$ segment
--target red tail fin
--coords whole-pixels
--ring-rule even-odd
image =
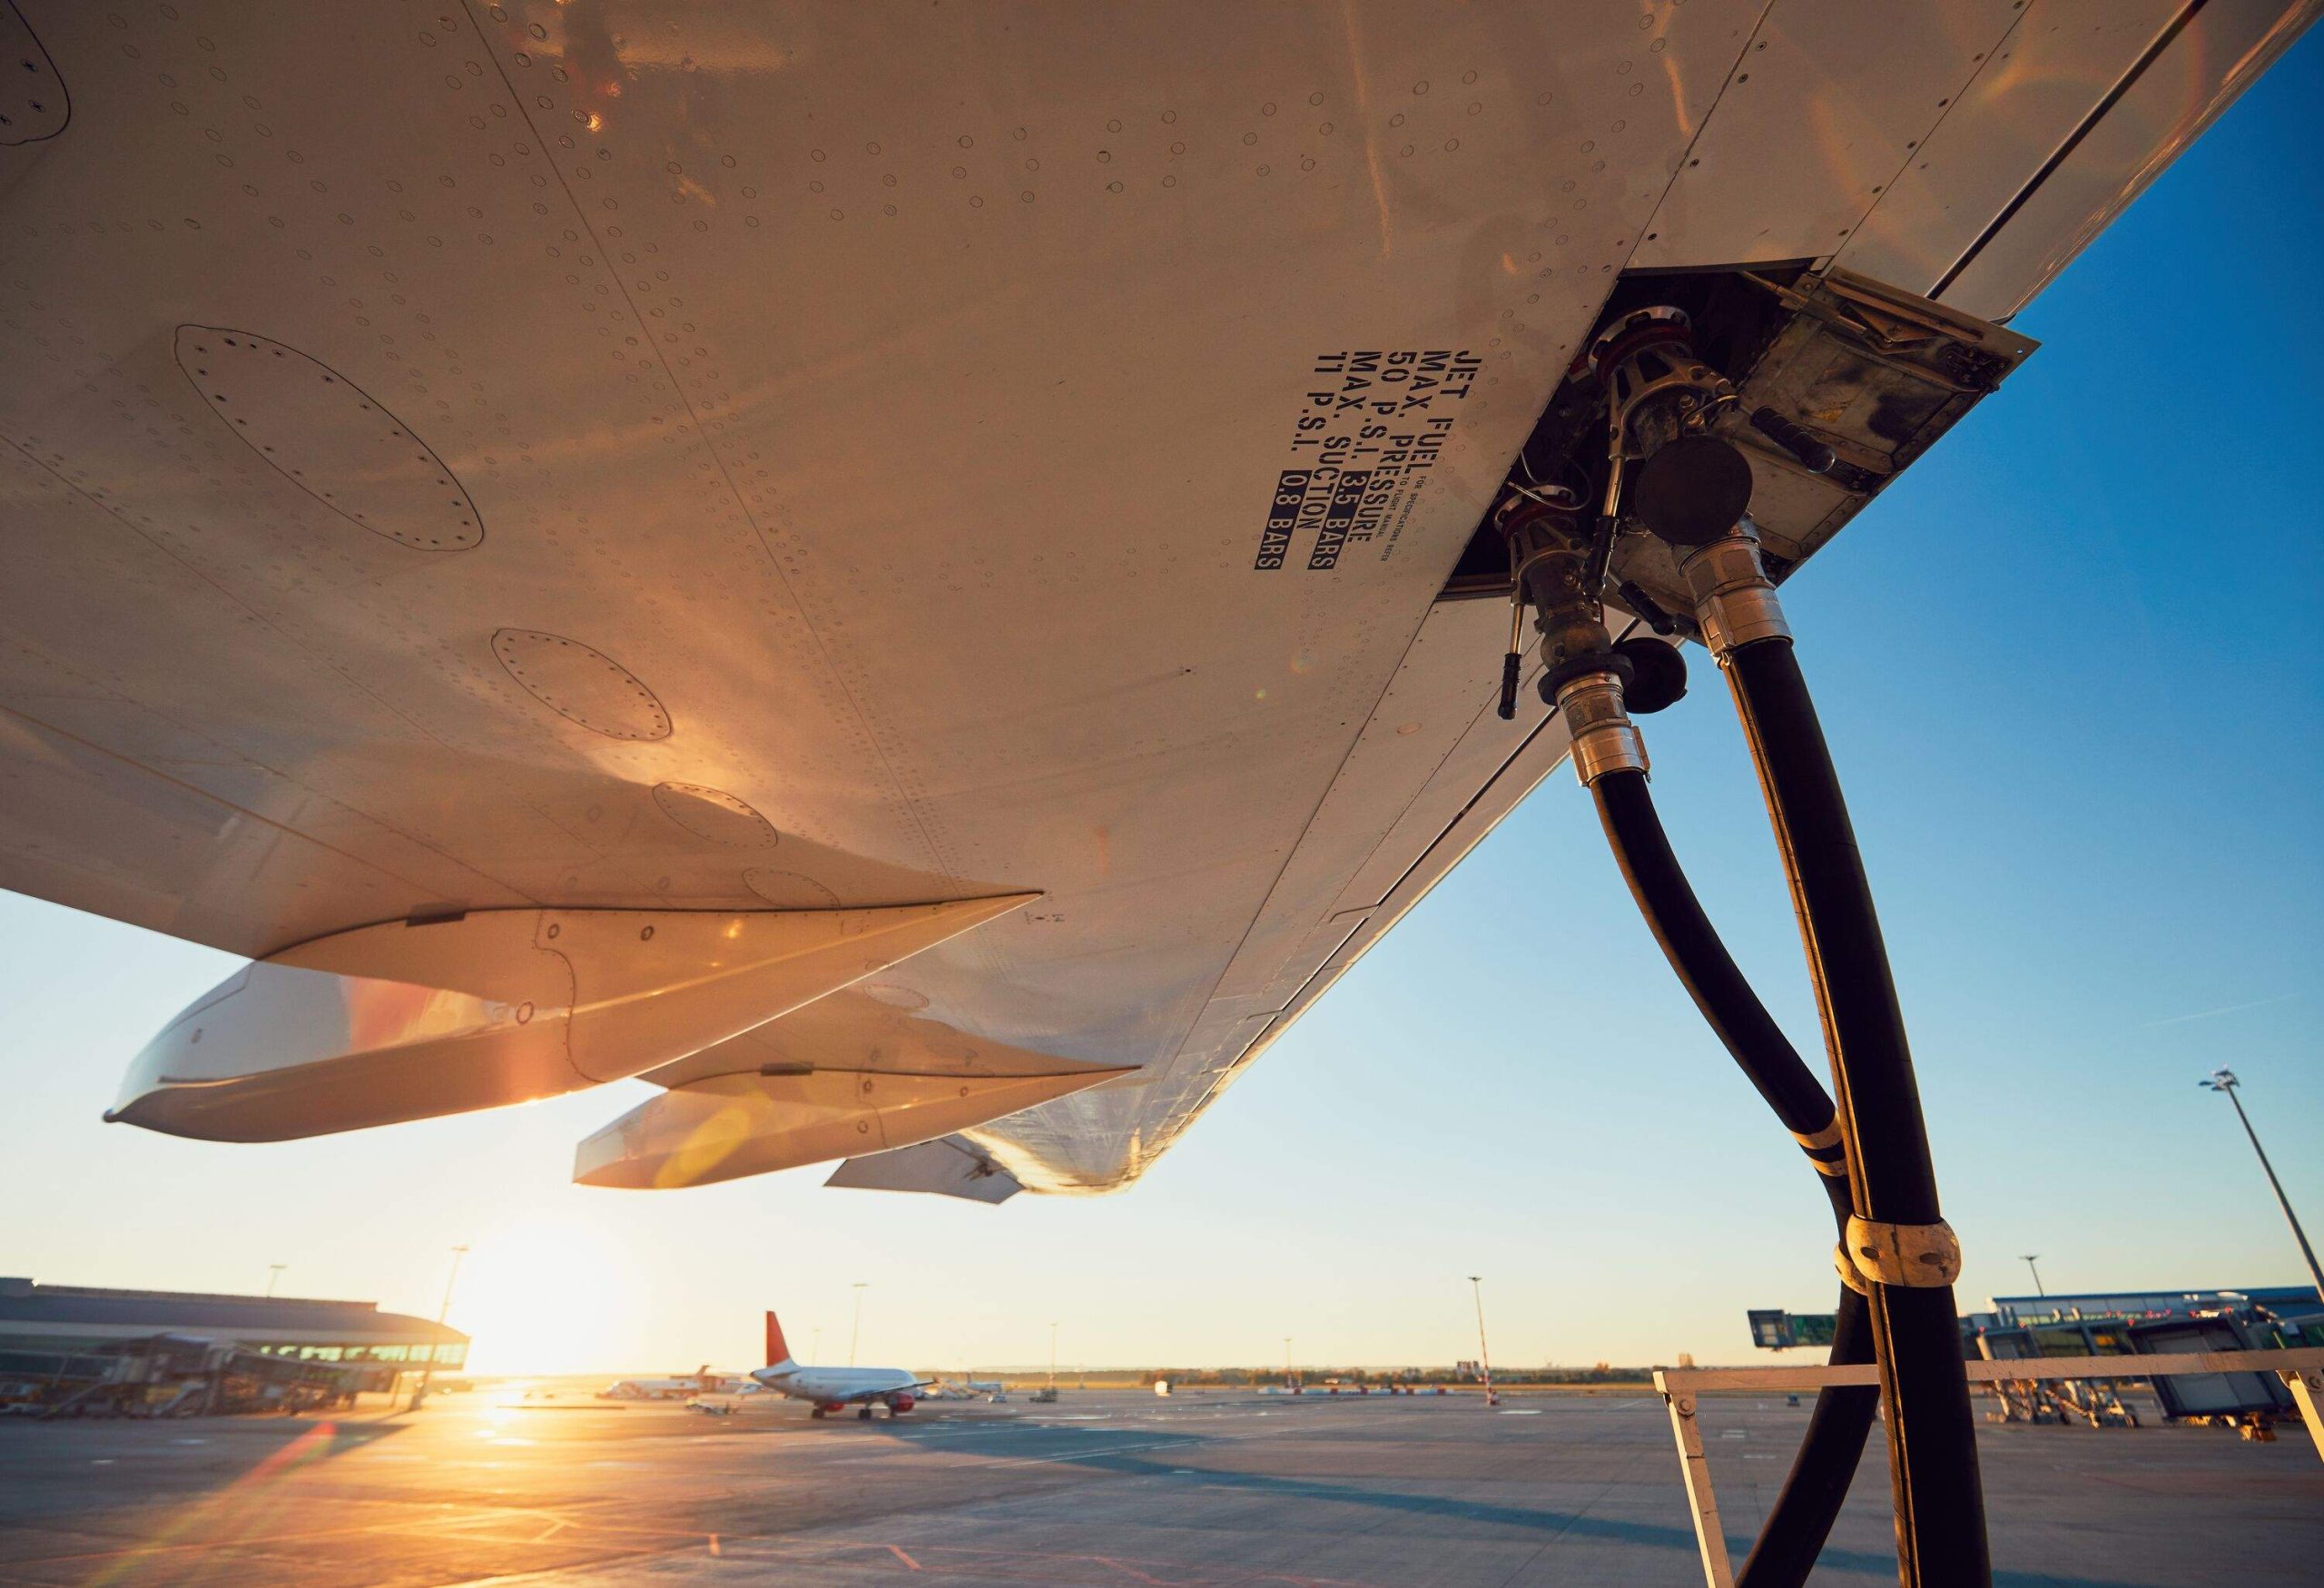
[[[765,1313],[765,1339],[766,1365],[772,1366],[792,1359],[777,1315],[771,1309]]]

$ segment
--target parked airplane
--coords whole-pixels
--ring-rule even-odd
[[[822,1418],[854,1404],[859,1419],[871,1419],[876,1406],[885,1405],[891,1418],[911,1412],[923,1387],[936,1381],[921,1379],[910,1372],[896,1368],[812,1366],[800,1364],[792,1357],[775,1311],[765,1313],[767,1366],[753,1371],[749,1376],[766,1389],[788,1397],[813,1402],[812,1417]]]
[[[971,1377],[958,1380],[943,1379],[932,1382],[920,1398],[923,1400],[970,1400],[983,1399],[991,1403],[1006,1402],[1007,1396],[1005,1386],[999,1380],[978,1381]]]
[[[625,1378],[615,1382],[597,1393],[596,1398],[615,1400],[683,1399],[700,1395],[732,1394],[746,1391],[749,1380],[743,1375],[712,1371],[705,1363],[693,1374],[657,1377]]]

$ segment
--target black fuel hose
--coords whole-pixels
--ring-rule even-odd
[[[1787,1129],[1800,1137],[1823,1133],[1835,1122],[1835,1106],[1831,1097],[1773,1020],[1728,953],[1682,871],[1657,812],[1645,773],[1620,769],[1603,774],[1590,786],[1603,826],[1626,883],[1657,941],[1700,1013]],[[1827,1161],[1841,1161],[1837,1144],[1824,1156]]]
[[[1642,772],[1621,770],[1601,774],[1590,786],[1613,855],[1646,923],[1703,1017],[1784,1125],[1797,1138],[1827,1134],[1836,1117],[1831,1097],[1781,1031],[1732,960],[1677,861]],[[1820,1391],[1792,1469],[1737,1581],[1738,1588],[1800,1588],[1813,1569],[1856,1471],[1879,1398],[1876,1386],[1831,1386]],[[1829,1363],[1856,1366],[1874,1361],[1874,1341],[1862,1296],[1842,1288]],[[1818,1171],[1842,1229],[1853,1208],[1846,1179]],[[1842,1161],[1836,1145],[1807,1151],[1825,1164]]]
[[[1738,1588],[1797,1588],[1808,1581],[1854,1480],[1879,1401],[1877,1386],[1827,1386],[1818,1393],[1797,1453],[1758,1538],[1737,1578]],[[1875,1362],[1875,1343],[1864,1296],[1844,1286],[1839,1292],[1829,1365],[1856,1366]]]
[[[1896,1226],[1935,1226],[1941,1222],[1935,1175],[1901,1013],[1864,866],[1827,744],[1789,638],[1778,636],[1737,646],[1722,659],[1759,774],[1795,899],[1834,1069],[1839,1107],[1857,1150],[1851,1167],[1853,1201],[1861,1218]],[[1866,1299],[1890,1411],[1887,1435],[1900,1551],[1907,1588],[1977,1588],[1991,1582],[1975,1438],[1951,1285],[1871,1284]]]

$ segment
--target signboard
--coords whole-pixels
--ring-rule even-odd
[[[1832,1345],[1836,1330],[1836,1315],[1794,1315],[1779,1309],[1751,1309],[1747,1313],[1754,1346],[1774,1349]]]

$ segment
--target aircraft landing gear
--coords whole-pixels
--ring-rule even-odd
[[[857,1415],[859,1420],[871,1420],[873,1415],[873,1408],[868,1404],[859,1408]]]
[[[826,1413],[822,1407],[817,1406],[811,1409],[811,1417],[819,1420],[825,1418]]]

